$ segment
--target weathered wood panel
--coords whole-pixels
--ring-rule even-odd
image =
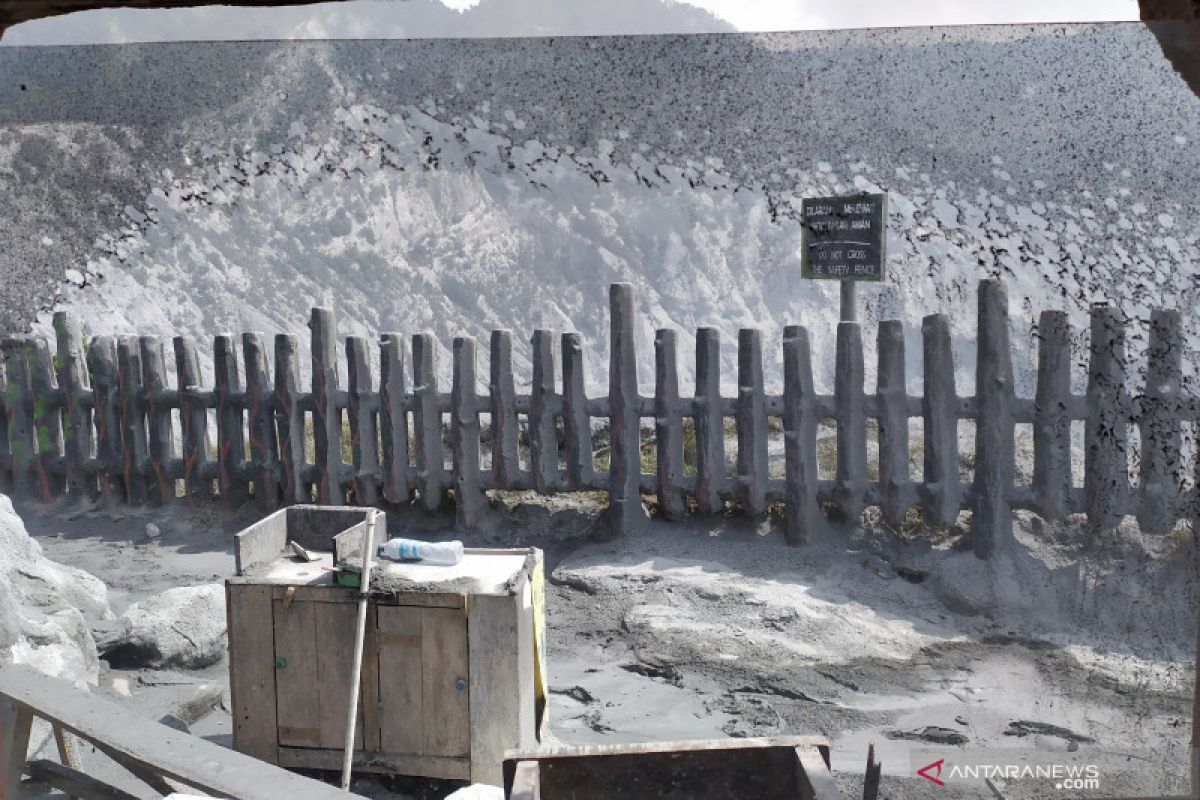
[[[204,477],[210,446],[207,407],[204,401],[198,357],[194,345],[184,337],[174,337],[173,343],[175,358],[181,432],[181,450],[183,465],[184,492],[189,504],[210,499],[212,495],[212,479]]]
[[[554,389],[555,381],[553,347],[553,332],[540,329],[534,332],[532,340],[532,378],[529,421],[530,439],[530,470],[533,480],[534,489],[540,493],[547,493],[556,486],[558,474],[558,441],[554,409],[557,398]]]
[[[701,327],[696,332],[696,371],[695,422],[698,474],[696,495],[697,507],[703,513],[720,513],[725,509],[721,494],[726,484],[724,445],[725,436],[720,394],[720,346],[719,331],[714,328]]]
[[[312,370],[312,408],[315,460],[318,472],[317,497],[321,504],[341,505],[345,498],[341,482],[342,464],[342,414],[338,404],[338,375],[336,351],[336,324],[332,310],[327,308],[313,308],[310,319]]]
[[[275,417],[280,459],[282,503],[286,505],[309,502],[311,498],[310,485],[304,476],[306,462],[304,413],[300,403],[297,342],[294,336],[286,334],[277,334],[274,341],[275,378]]]
[[[87,353],[87,359],[93,382],[93,416],[96,426],[97,461],[100,467],[98,476],[102,497],[110,510],[125,499],[122,445],[120,426],[120,399],[115,340],[109,336],[98,336],[93,338]]]
[[[476,393],[476,342],[471,337],[457,337],[453,344],[453,356],[451,428],[454,485],[456,505],[456,519],[460,528],[470,530],[478,526],[484,507],[484,500],[480,477],[480,426]]]
[[[243,353],[245,361],[246,385],[246,409],[251,462],[254,468],[254,490],[255,500],[260,510],[270,512],[281,505],[281,494],[277,431],[274,415],[273,400],[274,393],[268,369],[266,348],[263,336],[257,333],[245,333],[243,337]]]
[[[231,707],[234,748],[239,752],[273,763],[277,762],[276,668],[274,650],[271,587],[263,585],[226,585],[226,593],[229,646]]]
[[[787,326],[784,330],[783,347],[784,385],[785,497],[787,506],[785,536],[788,543],[794,546],[803,545],[816,530],[821,518],[818,502],[817,419],[809,337],[806,329],[800,326]]]
[[[656,377],[655,408],[657,495],[659,510],[666,519],[678,519],[683,517],[685,509],[684,498],[678,484],[683,475],[684,460],[682,420],[676,360],[676,331],[660,328],[656,333],[655,345],[656,359]]]
[[[746,512],[754,517],[766,513],[766,494],[768,443],[768,433],[762,357],[761,331],[754,329],[740,329],[738,340],[738,391],[736,425],[738,448],[738,462],[739,496]]]
[[[1071,371],[1070,333],[1067,315],[1061,311],[1043,311],[1039,318],[1038,331],[1039,344],[1038,369],[1033,428],[1034,442],[1034,465],[1032,485],[1038,512],[1050,521],[1062,519],[1068,513],[1072,480],[1070,433]]]
[[[1012,411],[1014,400],[1007,290],[999,280],[984,280],[978,286],[978,324],[976,370],[976,404],[974,492],[974,510],[972,537],[975,555],[987,559],[1000,541],[1007,542],[1012,538],[1012,516],[1009,498],[1013,482],[1014,464],[1014,438]]]
[[[379,655],[380,702],[385,709],[405,709],[405,714],[383,714],[380,720],[381,729],[380,746],[387,753],[407,754],[423,753],[425,744],[425,725],[428,715],[423,703],[422,616],[423,609],[417,607],[377,605],[377,647]]]
[[[610,286],[610,357],[609,390],[611,445],[609,492],[609,509],[612,532],[618,535],[624,534],[644,515],[640,493],[640,398],[638,394],[633,287],[627,283],[617,283]]]
[[[588,487],[592,481],[594,470],[591,424],[587,409],[588,402],[584,386],[584,360],[582,340],[578,333],[564,333],[561,338],[563,374],[564,433],[567,489],[578,490]]]
[[[239,397],[241,393],[237,361],[237,353],[232,336],[219,334],[214,341],[215,396],[217,424],[217,444],[218,486],[224,506],[229,510],[237,509],[245,503],[249,496],[249,485],[242,474],[242,465],[245,460],[245,448],[243,410]]]
[[[175,480],[170,474],[174,437],[174,428],[171,411],[174,406],[167,398],[165,343],[156,336],[142,336],[139,341],[143,372],[143,384],[145,388],[149,474],[149,496],[152,504],[159,505],[172,501],[175,496]]]
[[[33,396],[33,419],[36,443],[35,470],[43,501],[49,501],[60,496],[65,488],[65,471],[58,465],[63,449],[61,414],[61,403],[55,380],[51,352],[45,339],[37,338],[32,341],[32,349],[29,354],[30,383]]]
[[[1179,392],[1182,379],[1182,364],[1183,342],[1179,312],[1158,310],[1151,314],[1146,381],[1139,426],[1141,443],[1141,487],[1138,500],[1137,517],[1142,530],[1151,533],[1164,533],[1172,529],[1180,511],[1180,487],[1182,479],[1182,431],[1180,420]]]
[[[498,487],[510,486],[520,478],[520,466],[518,450],[519,429],[516,407],[512,360],[511,332],[504,330],[495,330],[491,332],[490,353],[490,406],[492,449],[492,470],[493,484]]]
[[[1129,489],[1127,473],[1127,404],[1124,390],[1125,328],[1123,316],[1117,308],[1096,305],[1091,312],[1091,339],[1088,386],[1086,398],[1087,416],[1085,427],[1085,502],[1089,523],[1097,529],[1104,530],[1115,528],[1126,505]]]
[[[962,489],[959,477],[959,457],[957,431],[958,399],[955,393],[955,377],[948,316],[939,314],[924,317],[922,325],[924,365],[924,390],[923,401],[924,427],[924,449],[923,453],[924,483],[923,489],[925,513],[930,523],[938,525],[951,525],[957,519],[962,500]]]
[[[141,505],[147,502],[149,494],[142,466],[148,460],[145,418],[145,402],[143,397],[140,349],[137,336],[120,336],[117,344],[118,380],[120,395],[120,422],[123,461],[123,474],[126,491],[126,501],[131,505]]]
[[[36,480],[35,465],[36,448],[33,415],[33,399],[27,355],[32,343],[25,337],[10,337],[0,342],[7,376],[6,399],[6,409],[9,416],[9,444],[12,467],[12,483],[14,492],[18,494],[36,494],[41,497],[42,491]]]
[[[371,506],[378,504],[379,496],[377,483],[379,467],[378,444],[378,431],[376,419],[376,395],[373,391],[366,338],[351,335],[346,341],[346,352],[348,368],[349,402],[348,410],[354,483],[357,504]]]
[[[444,487],[444,457],[442,445],[442,421],[437,402],[437,381],[435,365],[435,343],[431,334],[413,335],[413,371],[415,402],[414,421],[418,488],[422,505],[428,510],[436,510],[441,504]]]
[[[421,610],[422,626],[421,670],[425,737],[423,752],[430,755],[459,757],[471,755],[471,727],[469,700],[468,634],[465,615],[460,610],[429,607]]]
[[[864,507],[867,476],[866,424],[864,386],[864,362],[860,324],[852,322],[839,322],[837,329],[835,378],[835,418],[837,437],[836,499],[840,516],[847,521],[857,521]]]
[[[408,477],[409,463],[409,432],[408,417],[405,403],[406,387],[403,340],[400,333],[385,333],[381,340],[380,350],[381,360],[380,415],[381,437],[383,452],[383,490],[385,499],[392,504],[403,504],[408,502],[411,494]]]
[[[57,378],[63,401],[63,434],[67,484],[70,492],[84,499],[94,499],[98,494],[96,475],[85,468],[91,458],[94,444],[92,411],[83,394],[91,389],[84,354],[84,344],[79,323],[62,311],[54,313],[53,322],[57,347]],[[7,449],[7,440],[0,447]],[[0,440],[5,437],[0,429]],[[5,415],[0,408],[0,418]]]
[[[878,371],[877,376],[880,504],[882,516],[889,525],[896,527],[903,523],[908,507],[913,501],[909,471],[909,434],[906,383],[905,345],[903,323],[898,320],[885,320],[879,324],[877,344]]]

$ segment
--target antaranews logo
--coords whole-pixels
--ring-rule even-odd
[[[947,765],[943,757],[916,770],[919,776],[941,787],[945,786],[947,781],[958,780],[1004,780],[1008,781],[1026,779],[1053,780],[1057,790],[1099,789],[1099,769],[1095,764],[1002,764],[996,763]]]

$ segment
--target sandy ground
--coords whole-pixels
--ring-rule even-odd
[[[1053,780],[1025,778],[993,781],[1004,798],[1181,794],[1186,784],[1193,679],[1195,554],[1190,530],[1151,540],[1130,524],[1100,537],[1073,523],[1051,528],[1030,515],[1017,518],[1017,539],[998,549],[994,562],[980,563],[952,536],[935,546],[926,539],[905,540],[869,525],[819,532],[812,544],[800,549],[784,546],[775,519],[754,522],[735,515],[670,524],[651,519],[625,541],[598,541],[605,524],[595,500],[508,495],[494,503],[482,533],[464,537],[453,530],[453,517],[405,509],[388,511],[390,532],[434,539],[462,537],[470,544],[536,545],[546,550],[548,633],[552,736],[567,743],[586,743],[820,733],[834,742],[833,766],[849,796],[857,792],[869,742],[884,762],[884,797],[928,797],[937,788],[915,775],[917,769],[942,757],[951,764],[1095,765],[1100,785],[1091,791],[1057,790]],[[220,581],[232,572],[231,535],[256,517],[148,509],[114,520],[107,515],[25,505],[18,509],[50,558],[89,569],[110,586],[115,608],[175,585]],[[106,670],[99,691],[157,720],[202,682],[227,684],[224,662],[197,674]],[[454,785],[365,778],[356,789],[373,797],[443,797]],[[194,732],[229,745],[229,716],[222,708],[194,726]],[[980,779],[947,784],[954,797],[996,797]],[[143,531],[150,521],[163,532],[150,542]]]

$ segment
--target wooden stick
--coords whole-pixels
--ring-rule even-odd
[[[1014,470],[1012,407],[1013,402],[1012,366],[1009,339],[1008,299],[1006,286],[999,280],[980,281],[978,292],[978,311],[975,450],[973,541],[976,557],[987,558],[993,552],[997,541],[1005,542],[1012,537],[1012,516],[1009,502]]]
[[[659,329],[656,334],[655,344],[656,358],[656,387],[655,394],[657,451],[656,456],[657,492],[660,511],[668,519],[681,519],[685,510],[683,494],[677,487],[678,480],[683,476],[684,464],[681,415],[676,362],[676,332],[669,329]]]
[[[362,550],[362,567],[352,673],[348,706],[341,781],[341,788],[348,791],[350,783],[357,718],[363,656],[369,598],[370,578],[378,511],[372,508],[368,510],[368,516]]]
[[[738,392],[736,426],[738,447],[737,462],[739,481],[739,494],[746,513],[752,516],[760,516],[767,511],[765,494],[768,466],[768,433],[761,346],[761,332],[757,329],[740,329],[738,340]]]

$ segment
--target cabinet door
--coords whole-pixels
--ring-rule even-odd
[[[379,606],[377,610],[377,645],[379,657],[379,678],[381,750],[391,753],[461,757],[469,755],[470,745],[468,656],[466,618],[462,609],[406,606]]]
[[[274,605],[278,741],[281,746],[339,749],[343,748],[357,614],[356,604],[343,602],[297,601],[289,603],[275,599]],[[364,728],[361,702],[354,746],[363,750]]]

